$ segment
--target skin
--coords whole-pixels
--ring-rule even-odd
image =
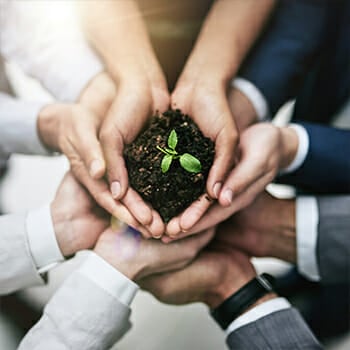
[[[160,235],[165,229],[158,213],[146,205],[135,191],[129,188],[123,201],[116,201],[111,194],[108,184],[103,177],[105,170],[105,161],[98,133],[105,116],[110,107],[116,94],[116,90],[113,80],[105,73],[101,73],[94,78],[85,89],[76,104],[67,104],[55,103],[48,105],[40,111],[38,119],[38,132],[42,141],[49,149],[60,152],[66,155],[70,163],[71,170],[75,177],[89,192],[99,205],[115,216],[139,230],[147,237],[153,235]],[[140,210],[134,210],[135,215],[131,214],[129,207],[133,210],[135,206]]]
[[[218,0],[214,4],[208,16],[195,46],[173,93],[170,98],[164,75],[155,56],[139,10],[134,1],[91,1],[81,4],[81,12],[87,35],[91,42],[105,62],[107,69],[117,86],[117,95],[99,131],[99,136],[106,162],[106,166],[111,192],[114,198],[120,200],[129,193],[127,173],[122,155],[125,144],[132,142],[143,127],[152,113],[166,110],[170,104],[175,108],[180,108],[191,115],[206,136],[210,137],[215,141],[217,153],[214,165],[210,173],[207,185],[207,191],[211,197],[217,198],[226,176],[234,161],[234,150],[238,140],[238,130],[229,106],[227,96],[228,82],[235,74],[245,55],[259,33],[274,4],[274,0],[263,0],[258,2],[251,0],[243,1]],[[158,231],[149,230],[153,237],[159,237],[161,221],[147,210],[147,206],[140,200],[134,207],[130,207],[133,200],[123,201],[125,205],[141,224],[148,225],[153,222]],[[184,219],[188,226],[192,226],[204,210],[193,205]],[[201,199],[201,205],[206,206],[207,202]],[[212,53],[220,51],[220,55],[213,56]],[[181,225],[182,218],[177,219]],[[242,25],[246,30],[242,31]],[[141,217],[136,216],[143,213]]]
[[[246,114],[247,120],[236,119],[228,99],[229,83],[236,74],[245,56],[259,34],[274,5],[274,1],[267,0],[259,1],[243,1],[219,0],[214,3],[204,23],[197,41],[171,96],[172,108],[179,108],[185,113],[189,114],[197,124],[205,136],[210,137],[215,143],[216,156],[208,177],[207,186],[207,193],[211,198],[218,199],[227,197],[227,176],[234,165],[239,137],[239,129],[248,125],[252,122],[251,115]],[[173,219],[167,227],[167,232],[175,233],[174,227],[178,228],[177,232],[189,230],[200,218],[208,208],[210,204],[202,198],[194,203],[179,217]],[[231,94],[232,101],[237,99],[237,92]]]
[[[137,282],[142,279],[150,275],[161,273],[165,271],[171,271],[183,268],[193,261],[198,254],[210,241],[213,237],[215,231],[211,230],[206,231],[195,237],[187,238],[181,241],[166,245],[157,240],[145,240],[135,233],[131,233],[126,226],[115,229],[109,228],[102,233],[94,249],[95,253],[97,254],[130,279]]]
[[[92,248],[96,243],[98,238],[101,233],[109,225],[109,220],[104,210],[99,207],[84,188],[77,182],[71,173],[67,173],[64,177],[58,189],[55,197],[50,207],[54,230],[58,244],[63,255],[67,257],[81,250]]]
[[[214,230],[208,230],[200,234],[166,246],[157,240],[146,240],[136,233],[132,233],[125,224],[119,227],[108,227],[110,222],[108,214],[97,205],[85,189],[76,181],[71,173],[67,173],[64,178],[51,205],[51,212],[56,239],[63,255],[67,257],[81,250],[94,248],[95,253],[129,278],[136,281],[152,274],[183,268],[192,261],[209,242],[213,238]]]
[[[256,276],[256,272],[247,255],[217,239],[210,246],[200,253],[198,257],[190,264],[183,269],[168,273],[161,274],[142,279],[139,283],[142,288],[153,294],[161,301],[165,303],[180,305],[195,302],[202,302],[206,304],[211,308],[215,308],[231,295]],[[261,303],[276,297],[272,292],[256,302],[252,307],[256,306]],[[223,228],[219,228],[219,236],[226,234],[223,230]]]
[[[212,227],[230,217],[237,212],[249,206],[255,199],[275,177],[280,170],[288,166],[295,157],[298,149],[298,138],[296,132],[291,128],[279,128],[268,123],[259,123],[248,128],[242,133],[239,148],[239,157],[236,167],[232,170],[228,176],[224,189],[231,191],[230,199],[224,196],[219,198],[218,203],[214,203],[209,209],[200,207],[197,203],[198,212],[197,217],[201,219],[192,228],[186,226],[180,234],[181,226],[177,221],[170,221],[167,227],[167,233],[169,237],[164,237],[163,241],[168,242],[174,239],[179,239],[188,235],[193,234],[207,228]]]

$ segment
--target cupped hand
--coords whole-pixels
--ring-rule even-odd
[[[268,123],[262,123],[253,125],[244,131],[241,135],[239,147],[239,152],[237,164],[230,172],[219,196],[218,203],[215,203],[195,225],[185,232],[179,234],[175,237],[164,237],[163,241],[168,242],[175,238],[180,239],[186,236],[213,226],[225,220],[237,212],[247,207],[254,202],[255,199],[276,176],[278,171],[286,167],[291,163],[295,156],[298,148],[298,139],[294,130],[290,128],[280,128]],[[173,229],[171,221],[167,228],[167,232],[173,233]]]
[[[71,173],[67,173],[64,177],[57,191],[55,198],[51,204],[51,213],[57,241],[63,255],[66,256],[72,255],[80,250],[92,248],[95,244],[99,236],[108,225],[109,219],[107,214],[104,210],[100,208],[89,194],[77,181]]]
[[[215,231],[209,230],[193,237],[176,242],[167,245],[158,240],[151,239],[149,240],[142,238],[138,232],[129,227],[123,225],[120,227],[113,226],[105,230],[100,237],[94,249],[95,253],[97,254],[129,278],[137,281],[151,274],[156,274],[165,271],[171,271],[176,269],[183,268],[193,260],[198,254],[210,241],[213,237]]]
[[[110,190],[114,199],[119,200],[124,204],[139,223],[146,227],[149,233],[147,236],[160,237],[164,232],[165,226],[159,214],[145,203],[137,193],[129,186],[127,169],[126,168],[123,154],[125,145],[131,143],[138,135],[145,126],[150,118],[156,111],[163,112],[168,109],[169,103],[169,95],[164,81],[151,85],[147,78],[140,73],[137,79],[120,80],[118,88],[117,96],[110,109],[100,129],[99,136],[107,164],[107,176],[110,186]],[[129,222],[120,217],[123,221]]]
[[[172,236],[176,236],[179,232],[189,230],[202,216],[212,203],[205,198],[219,198],[220,193],[228,173],[233,166],[235,158],[235,152],[238,141],[238,132],[228,102],[225,83],[217,83],[213,80],[209,82],[193,81],[189,81],[188,78],[182,78],[178,83],[171,97],[172,107],[181,109],[183,113],[188,114],[195,122],[205,136],[211,138],[215,144],[215,155],[214,162],[209,173],[207,183],[207,195],[203,195],[199,200],[195,202],[179,216],[169,222],[166,229],[168,235]]]

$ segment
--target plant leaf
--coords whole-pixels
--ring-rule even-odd
[[[178,142],[177,134],[175,130],[172,130],[168,138],[168,147],[172,149],[173,150],[175,150],[176,147]]]
[[[187,171],[193,173],[197,173],[201,171],[201,164],[199,160],[195,157],[190,154],[186,153],[182,155],[181,155],[179,160],[182,167]]]
[[[174,158],[170,155],[165,155],[162,160],[161,165],[162,173],[166,173],[169,169],[173,159]]]
[[[177,151],[172,149],[166,148],[165,147],[165,151],[169,154],[172,155],[176,155],[179,153]]]

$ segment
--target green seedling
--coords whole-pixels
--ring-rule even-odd
[[[176,150],[178,139],[177,134],[175,130],[172,130],[168,138],[167,143],[167,147],[164,149],[157,145],[158,150],[165,154],[162,160],[161,165],[162,173],[166,173],[169,169],[173,160],[179,159],[181,167],[187,171],[191,173],[199,173],[202,167],[200,161],[195,157],[188,153],[181,154],[180,156]]]

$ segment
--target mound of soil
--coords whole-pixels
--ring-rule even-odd
[[[147,202],[151,204],[153,208],[159,212],[164,221],[168,222],[171,218],[179,214],[201,195],[204,193],[208,174],[213,162],[215,152],[213,142],[204,136],[194,122],[186,115],[182,114],[180,110],[169,110],[163,114],[154,116],[148,126],[133,143],[126,146],[124,154],[129,175],[130,184],[141,196]],[[176,131],[178,139],[176,150],[179,154],[189,153],[201,161],[201,171],[197,173],[191,173],[182,168],[178,159],[172,161],[169,169],[166,173],[162,172],[161,165],[164,154],[156,147],[158,146],[164,149],[168,147],[167,140],[172,130]]]

